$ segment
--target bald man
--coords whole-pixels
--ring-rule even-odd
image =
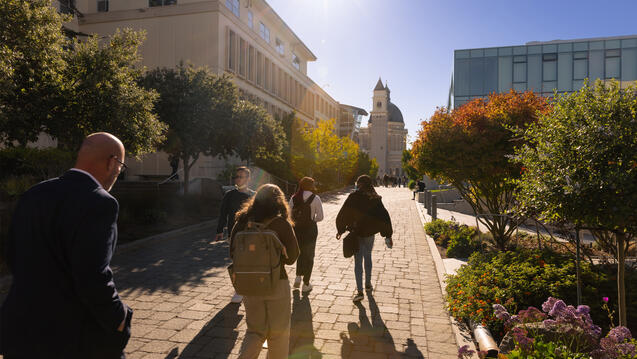
[[[108,192],[124,168],[124,147],[119,139],[109,133],[95,133],[85,139],[78,154],[76,165],[60,177],[37,184],[22,195],[16,207],[10,227],[5,256],[13,277],[12,286],[1,308],[0,327],[0,351],[5,359],[74,358],[90,359],[94,358],[105,359],[125,358],[123,351],[129,339],[132,310],[122,302],[115,287],[110,264],[117,240],[117,227],[118,203]]]

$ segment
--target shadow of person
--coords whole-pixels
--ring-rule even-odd
[[[239,333],[236,329],[244,316],[237,313],[241,304],[229,303],[223,308],[209,321],[183,350],[179,357],[181,359],[187,358],[204,357],[227,358],[230,354],[235,345]],[[170,356],[165,359],[173,359]]]
[[[289,358],[297,359],[304,358],[322,358],[322,355],[314,345],[315,336],[313,327],[312,312],[309,298],[306,293],[301,296],[298,289],[293,292],[293,302],[291,318],[290,343]]]
[[[403,352],[396,350],[395,342],[393,337],[383,321],[377,304],[372,294],[368,292],[368,298],[370,315],[368,317],[366,309],[361,302],[356,302],[355,304],[359,311],[359,323],[348,323],[348,333],[341,333],[341,338],[342,342],[341,353],[341,358],[364,358],[368,355],[370,350],[377,353],[383,353],[391,357],[396,356],[411,358],[425,358],[412,339],[407,339],[405,343],[406,347]],[[362,346],[367,347],[368,351],[357,351],[356,348]]]

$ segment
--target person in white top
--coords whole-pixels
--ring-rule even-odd
[[[322,221],[324,217],[321,199],[316,193],[315,180],[309,177],[304,177],[299,181],[298,190],[290,200],[290,205],[295,232],[300,248],[300,255],[297,262],[296,271],[296,278],[294,284],[294,289],[299,289],[302,280],[303,282],[302,291],[306,293],[312,290],[312,286],[310,280],[314,262],[315,250],[318,231],[317,222]]]

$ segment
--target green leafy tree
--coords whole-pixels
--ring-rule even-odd
[[[259,157],[255,159],[255,164],[269,173],[290,183],[294,183],[298,180],[295,176],[291,168],[292,164],[292,138],[297,135],[298,131],[294,128],[299,126],[295,124],[299,121],[296,117],[294,111],[280,116],[275,115],[274,119],[282,128],[284,135],[282,143],[281,157],[266,156],[268,157]]]
[[[66,65],[63,57],[68,42],[62,31],[62,24],[70,18],[58,13],[49,0],[0,0],[0,143],[11,146],[14,142],[24,146],[30,141],[35,141],[41,132],[45,130],[47,123],[52,121],[51,112],[60,106],[60,95],[65,85],[63,75]]]
[[[153,107],[158,95],[154,90],[141,87],[138,83],[142,71],[133,66],[141,61],[138,49],[144,40],[146,34],[128,29],[117,32],[106,40],[99,40],[97,36],[92,36],[85,40],[73,40],[71,49],[62,56],[67,64],[64,68],[64,77],[67,83],[62,93],[63,99],[60,110],[48,125],[48,131],[64,147],[71,150],[77,149],[88,134],[100,131],[106,131],[116,135],[122,140],[129,154],[139,155],[153,151],[162,140],[166,125],[161,122],[153,112]]]
[[[235,144],[234,151],[249,166],[250,162],[258,159],[276,161],[283,161],[283,157],[282,153],[286,140],[285,132],[281,123],[277,121],[261,107],[245,100],[240,100],[235,105],[232,117],[232,123],[236,127],[235,131],[242,134],[239,139]]]
[[[520,165],[509,161],[514,152],[516,136],[512,128],[525,128],[537,120],[537,112],[547,110],[546,101],[531,92],[517,93],[512,91],[507,94],[493,94],[487,99],[476,99],[450,112],[445,109],[438,109],[428,123],[424,121],[412,149],[415,167],[421,172],[438,181],[449,183],[458,189],[461,196],[471,205],[479,220],[492,234],[494,245],[501,250],[506,250],[510,237],[522,220],[513,211],[516,186],[512,180],[520,176]]]
[[[191,168],[202,154],[214,156],[224,156],[231,153],[237,141],[237,136],[242,136],[233,124],[233,110],[238,98],[237,90],[228,75],[218,76],[205,67],[195,68],[190,65],[181,64],[174,69],[160,68],[149,71],[142,80],[143,86],[149,89],[155,89],[159,94],[159,99],[155,107],[160,120],[168,126],[167,139],[161,148],[170,155],[177,157],[182,161],[184,174],[184,192],[188,193]]]
[[[370,158],[368,153],[364,152],[359,149],[357,165],[357,170],[354,176],[349,179],[348,183],[354,183],[358,176],[363,175],[368,175],[372,178],[376,178],[378,171],[379,167],[375,158]]]
[[[637,233],[637,88],[633,86],[623,90],[615,80],[606,85],[598,80],[592,87],[587,83],[576,93],[557,96],[551,112],[543,116],[523,133],[526,143],[515,152],[524,170],[519,182],[518,198],[522,206],[531,208],[539,214],[541,219],[551,222],[570,222],[581,228],[588,228],[599,234],[605,233],[606,240],[614,240],[616,248],[619,315],[619,324],[626,326],[625,265],[625,254],[630,241]]]
[[[411,151],[407,150],[403,150],[401,161],[402,167],[404,171],[408,178],[415,181],[419,179],[420,175],[417,169],[412,165],[413,157]]]

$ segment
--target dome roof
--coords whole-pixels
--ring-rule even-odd
[[[403,116],[400,110],[396,105],[391,102],[388,102],[388,107],[389,117],[388,122],[395,122],[404,123]],[[368,118],[368,123],[371,123],[372,117],[370,116],[369,120]]]
[[[389,122],[399,122],[404,123],[403,116],[400,110],[396,105],[391,102],[388,103],[389,117]]]

